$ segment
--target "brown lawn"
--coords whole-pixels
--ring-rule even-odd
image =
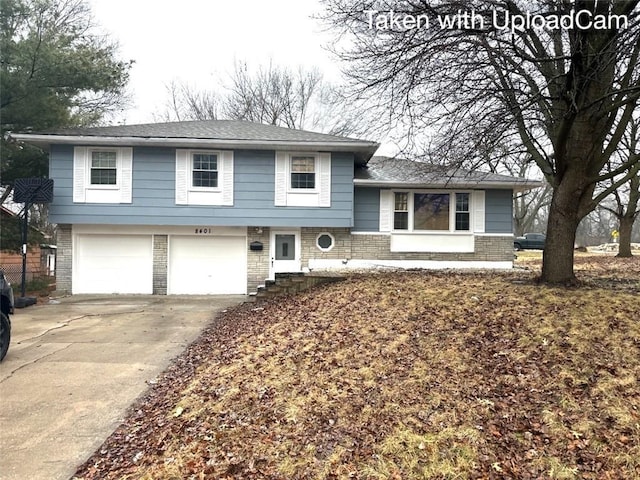
[[[576,259],[581,288],[550,288],[534,284],[540,258],[519,259],[518,263],[528,269],[505,273],[406,272],[364,275],[294,296],[240,307],[224,314],[154,385],[121,426],[76,474],[81,479],[432,479],[526,478],[591,479],[640,479],[640,257],[624,260],[606,256],[581,256]]]

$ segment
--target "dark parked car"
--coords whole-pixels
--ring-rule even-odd
[[[4,358],[8,350],[10,342],[11,328],[10,318],[9,315],[13,313],[14,305],[14,298],[10,283],[6,279],[3,272],[0,270],[0,341],[0,361]]]
[[[536,233],[527,233],[521,237],[516,237],[514,240],[514,250],[533,249],[544,249],[545,245],[546,236],[544,234]]]

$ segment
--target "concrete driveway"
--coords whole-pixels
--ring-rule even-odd
[[[0,366],[0,479],[67,480],[75,473],[76,468],[88,458],[120,423],[129,405],[147,389],[147,382],[152,380],[168,366],[169,362],[195,340],[206,325],[222,310],[245,300],[244,296],[169,297],[161,296],[73,296],[45,305],[38,305],[19,310],[12,316],[12,340],[8,354]]]

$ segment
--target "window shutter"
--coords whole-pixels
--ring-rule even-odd
[[[485,191],[483,190],[481,191],[473,191],[472,196],[473,222],[473,231],[479,233],[485,233]]]
[[[234,155],[233,151],[221,151],[222,159],[222,194],[223,196],[222,205],[229,206],[233,206],[234,198]]]
[[[121,160],[121,167],[120,172],[121,178],[119,182],[120,184],[120,203],[132,203],[132,148],[128,147],[120,148],[118,154]]]
[[[176,184],[175,186],[176,204],[184,205],[188,204],[188,184],[190,176],[191,164],[188,150],[178,149],[176,151]]]
[[[379,228],[380,232],[389,232],[392,230],[393,220],[393,203],[394,195],[392,191],[388,190],[380,190],[380,211]]]
[[[288,155],[283,152],[276,152],[275,163],[275,191],[274,206],[286,206],[287,202],[287,167]]]
[[[73,178],[73,202],[84,203],[86,198],[86,194],[85,190],[86,186],[88,163],[88,147],[74,147]]]
[[[319,207],[331,207],[331,153],[319,153],[319,185],[320,189],[319,194]]]

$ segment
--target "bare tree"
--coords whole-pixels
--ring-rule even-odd
[[[551,197],[551,186],[545,182],[544,186],[539,189],[535,189],[519,193],[514,196],[514,231],[515,235],[520,236],[527,232],[535,231],[539,229],[543,229],[546,224]]]
[[[200,91],[174,80],[166,88],[168,96],[165,109],[160,115],[156,116],[156,120],[163,121],[204,120],[217,119],[220,117],[221,102],[220,95],[214,91]]]
[[[261,123],[286,126],[290,128],[301,128],[305,123],[309,105],[311,100],[320,88],[322,77],[317,69],[306,71],[300,68],[295,72],[283,67],[279,67],[270,62],[267,66],[259,66],[255,72],[251,71],[246,62],[236,63],[229,87],[230,92],[225,101],[224,110],[226,118],[245,120]]]
[[[622,156],[622,160],[617,159],[607,165],[607,170],[614,173],[617,165],[625,163],[629,165],[626,171],[618,172],[620,176],[628,179],[624,184],[620,185],[605,198],[603,197],[610,189],[605,188],[596,198],[610,201],[602,201],[599,207],[609,212],[615,217],[618,223],[619,239],[619,257],[632,257],[631,241],[634,222],[640,214],[640,162],[633,163],[628,161],[629,158],[636,157],[640,154],[640,119],[632,118],[628,125],[628,130],[620,143],[620,151],[615,153]],[[607,184],[616,185],[616,176],[607,179]]]
[[[598,207],[583,218],[578,227],[576,235],[576,244],[582,247],[597,245],[608,243],[612,240],[612,232],[616,227],[616,220],[610,212],[602,208]]]
[[[454,158],[477,158],[482,147],[493,140],[523,146],[553,188],[541,281],[548,283],[574,283],[573,252],[578,224],[598,203],[594,195],[596,184],[615,177],[609,193],[630,179],[629,167],[639,161],[638,155],[631,156],[609,173],[604,169],[617,149],[640,98],[640,25],[638,0],[542,0],[535,2],[520,0],[476,0],[472,2],[452,0],[365,1],[325,0],[327,11],[326,18],[347,40],[333,49],[348,64],[352,88],[386,108],[390,118],[400,119],[414,132],[431,131],[444,152]],[[518,27],[513,20],[533,17],[539,22],[557,21],[556,28]],[[591,24],[576,26],[586,18],[592,19]]]
[[[313,130],[336,135],[347,135],[364,133],[366,125],[365,116],[346,99],[340,89],[323,81],[321,73],[317,69],[307,70],[300,67],[295,70],[275,65],[271,62],[267,65],[251,69],[246,62],[235,62],[233,73],[226,82],[221,81],[210,90],[203,91],[173,80],[167,87],[168,98],[164,112],[155,118],[162,121],[202,120],[211,119],[232,119],[284,126],[291,128]]]
[[[633,225],[640,214],[640,173],[636,167],[636,175],[629,180],[627,194],[628,201],[625,203],[622,199],[619,190],[614,191],[614,197],[616,201],[616,210],[612,211],[618,220],[619,224],[619,248],[618,257],[632,257],[631,244]]]

